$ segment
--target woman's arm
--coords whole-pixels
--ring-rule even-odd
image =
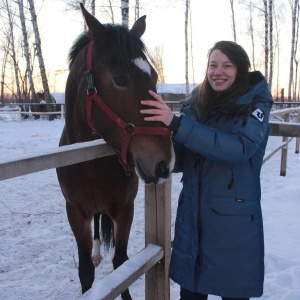
[[[262,142],[267,137],[269,127],[268,123],[270,110],[270,104],[267,100],[261,99],[256,102],[256,107],[260,109],[264,114],[264,120],[261,122],[250,114],[247,119],[246,125],[242,125],[242,122],[237,122],[230,132],[225,132],[221,130],[209,127],[186,116],[182,116],[181,122],[176,135],[173,137],[173,141],[178,143],[187,148],[193,151],[211,159],[231,163],[235,163],[246,160],[256,152]],[[151,106],[151,108],[141,110],[141,113],[145,115],[150,114],[154,116],[144,117],[145,121],[160,121],[169,126],[173,118],[174,114],[164,102],[160,96],[150,90],[149,93],[155,100],[144,100],[140,103],[144,105]]]

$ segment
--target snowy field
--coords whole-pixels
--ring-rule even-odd
[[[54,168],[50,170],[7,180],[0,182],[0,299],[7,300],[29,299],[36,300],[44,299],[67,300],[77,299],[80,295],[80,285],[77,273],[78,260],[76,243],[69,226],[65,211],[65,201],[60,190]],[[265,265],[266,269],[264,296],[258,299],[271,300],[300,300],[300,155],[294,153],[295,143],[295,138],[289,145],[287,177],[279,176],[280,164],[280,152],[270,159],[263,167],[261,176],[262,180],[262,203],[264,218],[266,253]],[[21,123],[14,121],[0,121],[0,162],[8,157],[16,158],[20,155],[37,152],[43,149],[56,148],[58,144],[63,125],[63,120],[50,121],[45,120],[25,120]],[[134,221],[131,233],[128,252],[130,257],[142,250],[144,243],[144,203],[143,199],[144,187],[141,182],[136,203]],[[172,227],[173,229],[178,195],[181,187],[180,181],[180,175],[173,175],[172,202]],[[111,257],[112,253],[108,253],[104,260],[96,270],[96,281],[100,280],[112,271]],[[142,277],[129,288],[134,299],[139,300],[144,299],[144,278]],[[171,300],[179,299],[179,287],[171,281]],[[281,142],[281,138],[270,137],[267,149],[272,149]],[[221,299],[210,295],[209,300]]]

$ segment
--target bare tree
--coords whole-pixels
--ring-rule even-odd
[[[255,6],[253,5],[253,1],[251,0],[249,2],[245,0],[246,1],[240,1],[240,3],[244,6],[245,6],[247,13],[249,13],[249,18],[247,21],[247,27],[246,32],[249,36],[251,43],[251,64],[253,69],[256,70],[256,59],[255,55],[256,51],[255,38],[255,29],[253,25],[253,14]]]
[[[140,6],[140,0],[136,0],[135,3],[135,22],[138,18],[139,20]]]
[[[293,99],[295,100],[297,96],[296,97],[297,92],[298,76],[298,70],[299,60],[297,57],[297,50],[299,34],[299,0],[297,4],[298,5],[296,15],[295,33],[295,40],[294,55],[295,71],[294,82],[293,87],[294,85],[293,92]]]
[[[249,6],[249,32],[251,41],[252,49],[252,66],[255,71],[256,69],[255,52],[255,42],[254,35],[253,18],[252,14],[253,12],[252,1],[250,1]]]
[[[186,88],[186,94],[189,94],[189,75],[188,70],[189,66],[189,62],[188,58],[189,56],[188,37],[188,31],[189,11],[190,1],[188,0],[186,0],[185,5],[185,70]]]
[[[297,15],[297,11],[299,8],[299,0],[294,0],[294,1],[289,4],[291,4],[292,16],[292,33],[291,48],[290,67],[290,71],[288,89],[288,101],[291,101],[292,99],[292,88],[294,76],[294,60],[295,50],[296,31],[296,27],[297,21],[296,23]]]
[[[23,43],[24,51],[26,62],[26,72],[28,77],[30,88],[32,99],[35,99],[35,91],[33,79],[31,63],[30,58],[29,46],[28,41],[28,37],[27,32],[25,19],[24,12],[23,0],[18,0],[19,10],[21,24],[23,37]]]
[[[268,2],[267,0],[263,0],[264,8],[263,12],[264,10],[265,28],[265,50],[264,48],[265,54],[265,76],[268,81],[268,77],[269,55],[269,31],[268,14]]]
[[[17,59],[15,43],[14,30],[14,24],[12,8],[11,7],[7,0],[5,0],[4,4],[7,12],[8,22],[10,30],[10,33],[11,55],[13,63],[15,79],[17,91],[17,96],[19,103],[21,100],[21,94],[20,83],[18,66]]]
[[[157,72],[158,76],[158,83],[165,83],[164,69],[163,52],[163,46],[161,45],[159,46],[155,46],[154,50],[152,51],[150,56],[151,62],[154,66]]]
[[[191,9],[189,9],[190,25],[190,47],[191,59],[192,75],[193,84],[195,84],[195,76],[194,63],[193,46],[193,35],[192,20]]]
[[[5,78],[6,68],[9,51],[10,43],[10,38],[6,39],[6,43],[2,49],[1,49],[3,53],[2,65],[1,72],[1,96],[0,103],[2,103],[4,98],[4,90]]]
[[[273,41],[273,0],[269,0],[269,12],[268,16],[269,20],[269,59],[269,77],[268,81],[270,89],[272,89],[273,75],[274,56]]]
[[[276,44],[275,48],[277,53],[277,72],[276,89],[276,98],[278,102],[279,96],[279,91],[280,87],[279,87],[280,69],[280,46],[279,48],[280,41],[279,32],[278,19],[276,14],[274,14],[275,20],[276,39]]]
[[[108,18],[110,23],[115,24],[115,17],[114,8],[117,7],[119,8],[119,6],[114,3],[117,1],[107,0],[102,0],[101,3],[100,7],[98,5],[99,11],[105,18]],[[94,1],[96,0],[92,0]],[[121,4],[122,6],[122,3]]]
[[[122,26],[126,28],[129,28],[129,0],[121,0],[121,8],[122,22]]]
[[[31,20],[33,28],[35,39],[35,47],[39,63],[40,73],[42,81],[43,88],[46,102],[51,102],[51,98],[48,83],[44,61],[42,53],[41,42],[38,26],[36,13],[35,10],[34,1],[32,0],[28,0],[29,5],[29,9],[31,16]]]
[[[95,15],[95,0],[91,0],[91,9],[92,15],[96,16]]]
[[[8,14],[6,11],[6,5],[3,0],[2,0],[0,4],[0,9],[1,7],[0,14],[0,26],[1,24],[0,31],[0,50],[2,66],[1,67],[1,90],[0,92],[1,96],[0,103],[2,103],[4,99],[4,88],[6,84],[6,77],[7,69],[11,46],[11,29],[9,25],[8,18]]]
[[[115,20],[114,9],[114,5],[112,0],[106,0],[104,5],[102,3],[100,11],[102,15],[110,20],[110,23],[115,24]],[[106,2],[108,2],[108,5],[106,5]]]
[[[231,9],[232,19],[232,26],[234,39],[235,43],[237,41],[236,32],[235,16],[234,7],[234,0],[230,0]]]
[[[66,10],[69,11],[76,11],[81,12],[79,3],[80,1],[83,5],[85,7],[92,12],[90,13],[95,16],[96,12],[96,0],[80,0],[82,1],[74,0],[62,0],[66,5]],[[87,23],[83,22],[83,30],[86,31],[87,29],[86,24]]]
[[[113,25],[115,23],[113,9],[112,10],[112,5],[111,0],[109,0],[109,9],[111,17],[111,21]]]

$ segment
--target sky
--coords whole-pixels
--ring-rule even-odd
[[[44,299],[51,300],[77,300],[81,294],[80,284],[77,271],[78,259],[76,243],[68,222],[65,210],[65,202],[57,180],[55,169],[44,171],[2,181],[0,181],[1,198],[0,203],[0,299],[11,300],[21,300],[25,299],[36,300]],[[295,138],[288,145],[287,173],[285,177],[279,175],[281,153],[277,153],[263,165],[261,174],[262,194],[262,206],[265,236],[265,272],[264,295],[256,300],[300,300],[300,220],[299,216],[300,206],[299,196],[300,168],[300,154],[295,154]],[[28,119],[18,122],[17,115],[4,115],[0,113],[0,163],[12,159],[19,159],[25,156],[44,153],[57,148],[64,123],[60,118],[50,122],[45,117],[38,120]],[[144,185],[141,181],[135,204],[135,211],[128,249],[129,259],[144,248]],[[178,197],[182,186],[180,182],[182,174],[172,174],[172,233],[173,235]],[[113,271],[111,260],[114,251],[104,253],[104,259],[96,270],[95,284]],[[140,277],[130,288],[133,299],[144,300],[144,277]],[[270,137],[267,147],[267,154],[281,144],[282,137]],[[179,300],[179,286],[171,281],[171,300]],[[209,300],[220,300],[219,296],[209,296]],[[10,119],[15,116],[14,122]]]
[[[163,48],[166,83],[185,83],[185,75],[184,14],[185,8],[182,1],[169,7],[165,6],[159,9],[155,6],[148,5],[145,13],[147,28],[142,38],[146,45],[150,50],[161,44]],[[191,0],[192,39],[193,57],[190,55],[190,63],[193,59],[194,71],[194,77],[191,66],[190,70],[189,81],[199,83],[203,78],[206,64],[207,52],[217,40],[233,40],[233,35],[231,23],[231,17],[230,2],[226,0],[212,0],[208,1],[196,0]],[[64,3],[60,0],[45,0],[38,17],[42,40],[43,53],[48,74],[54,79],[56,70],[68,70],[66,59],[68,51],[74,40],[82,31],[82,15],[78,12],[66,12]],[[282,57],[287,60],[280,72],[282,85],[286,85],[289,68],[288,56],[290,45],[290,33],[289,24],[284,23],[281,27],[282,37],[280,49]],[[242,10],[240,6],[236,5],[237,42],[243,46],[250,56],[250,46],[246,31],[247,10]],[[63,75],[56,75],[55,92],[63,92],[67,71]],[[256,54],[258,60],[263,61],[263,54],[261,50],[262,39],[257,39]],[[280,11],[289,20],[288,16],[289,12],[287,8]],[[263,23],[255,22],[258,30],[263,30]],[[102,20],[100,16],[96,16],[100,22],[105,23],[109,20]],[[263,73],[263,65],[261,64],[260,69]],[[134,24],[131,20],[130,27]]]

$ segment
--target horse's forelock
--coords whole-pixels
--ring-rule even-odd
[[[119,25],[105,24],[105,36],[99,37],[100,43],[106,48],[106,52],[113,56],[119,61],[119,63],[129,71],[132,66],[132,61],[137,58],[142,57],[140,58],[147,59],[145,54],[146,50],[144,43],[140,39],[125,28]]]
[[[147,59],[146,48],[144,44],[138,37],[133,34],[127,29],[119,25],[108,24],[103,24],[105,30],[98,36],[95,36],[96,44],[100,44],[101,49],[105,48],[108,54],[116,56],[122,65],[129,71],[132,66],[132,61],[137,58]],[[87,45],[91,39],[87,33],[83,33],[76,39],[69,52],[68,58],[69,66],[70,68],[81,49]]]

